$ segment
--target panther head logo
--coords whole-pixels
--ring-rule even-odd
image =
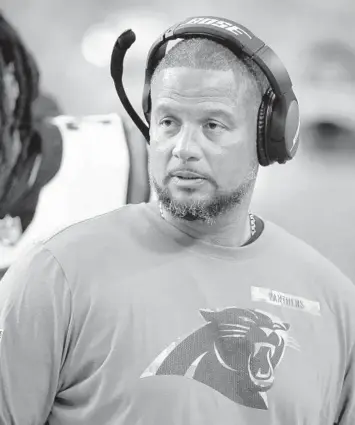
[[[286,346],[298,349],[297,342],[288,335],[290,325],[266,313],[256,310],[231,307],[218,311],[201,309],[200,314],[207,323],[196,331],[172,344],[157,357],[141,376],[143,378],[155,375],[179,375],[194,379],[209,386],[235,402],[251,408],[268,409],[268,403],[266,393],[273,385],[275,378],[275,370],[282,360]]]

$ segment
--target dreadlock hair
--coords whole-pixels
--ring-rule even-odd
[[[28,158],[32,156],[39,148],[32,137],[34,133],[32,113],[32,106],[35,99],[37,98],[39,89],[39,72],[36,64],[32,56],[27,49],[18,33],[5,19],[0,12],[0,183],[0,187],[3,186],[3,192],[0,196],[0,206],[3,206],[9,191],[23,173],[24,168],[28,168]],[[14,109],[10,117],[6,106],[8,102],[5,78],[9,65],[13,70],[13,76],[16,81],[18,88],[18,93],[15,103]],[[20,151],[16,160],[15,164],[9,166],[8,159],[14,149],[14,135],[16,131],[20,144]],[[6,138],[5,132],[9,132]],[[0,214],[0,218],[4,213]]]
[[[17,100],[13,118],[14,122],[13,127],[23,130],[31,126],[31,109],[32,103],[38,95],[39,77],[39,71],[33,58],[24,45],[19,35],[16,31],[5,19],[0,12],[0,95],[1,93],[0,112],[1,122],[6,119],[4,107],[4,99],[5,91],[3,79],[5,67],[10,64],[14,64],[15,77],[19,86],[19,95]]]

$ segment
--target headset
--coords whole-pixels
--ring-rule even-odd
[[[270,85],[263,97],[258,113],[257,124],[257,152],[260,165],[267,166],[275,162],[283,164],[292,159],[295,155],[299,145],[300,119],[298,102],[292,88],[292,82],[286,69],[274,51],[242,25],[227,19],[210,16],[199,16],[189,18],[170,27],[152,46],[147,56],[142,104],[144,113],[148,126],[150,121],[151,99],[150,92],[151,80],[155,70],[159,63],[166,54],[168,43],[173,40],[195,38],[199,37],[206,38],[221,44],[229,49],[238,57],[243,55],[252,59],[260,68],[265,75]],[[136,37],[132,30],[125,30],[115,42],[111,58],[111,74],[118,95],[124,107],[149,144],[149,127],[145,125],[132,106],[125,92],[122,81],[124,57],[127,51],[135,41]]]

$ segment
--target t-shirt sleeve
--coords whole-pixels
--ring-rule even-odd
[[[340,396],[340,401],[338,407],[337,417],[334,425],[355,425],[355,347],[353,347],[351,356],[348,367],[346,371]]]
[[[41,425],[45,423],[50,413],[60,382],[60,372],[64,361],[71,319],[71,294],[62,269],[52,254],[42,246],[38,245],[17,261],[9,270],[0,283],[0,424],[24,425],[31,424]]]

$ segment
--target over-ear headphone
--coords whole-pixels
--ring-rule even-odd
[[[149,52],[146,64],[145,79],[142,104],[145,117],[149,124],[151,107],[150,94],[151,80],[155,70],[167,51],[168,42],[179,39],[185,39],[199,37],[207,38],[223,45],[229,49],[238,57],[242,54],[252,59],[262,70],[269,82],[270,87],[264,95],[259,109],[257,123],[257,151],[260,164],[266,166],[276,162],[283,164],[294,157],[299,144],[300,121],[298,104],[288,72],[276,54],[263,42],[243,26],[228,19],[208,16],[209,17],[191,17],[169,28],[152,46]],[[128,113],[149,142],[149,130],[134,111],[125,94],[122,83],[123,59],[127,50],[135,40],[135,34],[129,29],[120,36],[114,47],[111,60],[111,74],[115,84],[117,92]]]

